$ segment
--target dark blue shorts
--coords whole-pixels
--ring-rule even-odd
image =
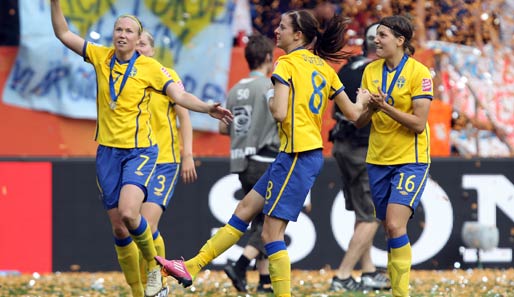
[[[368,164],[367,166],[370,184],[370,188],[375,208],[375,214],[378,219],[385,221],[387,206],[390,203],[405,205],[411,208],[413,212],[418,205],[428,178],[429,164],[415,163],[395,165],[380,165]]]
[[[298,153],[288,153],[280,152],[273,163],[271,163],[267,170],[255,185],[254,190],[264,197],[266,201],[264,206],[263,213],[269,216],[275,217],[289,221],[296,221],[302,209],[304,202],[309,191],[313,185],[316,178],[319,174],[323,165],[322,149],[320,149]]]
[[[118,206],[119,197],[122,186],[129,184],[136,185],[142,189],[146,199],[147,193],[147,187],[150,181],[155,168],[158,152],[157,146],[142,148],[125,149],[109,147],[99,145],[97,150],[96,161],[97,182],[105,209],[109,210]]]
[[[177,182],[179,178],[180,164],[178,163],[165,163],[161,164],[157,164],[155,171],[148,187],[148,197],[146,202],[152,202],[157,204],[161,206],[165,210],[169,203],[173,195]]]

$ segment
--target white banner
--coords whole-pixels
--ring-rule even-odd
[[[138,16],[146,29],[155,35],[156,58],[165,66],[174,68],[180,75],[187,90],[204,100],[224,103],[229,70],[232,41],[231,27],[234,4],[232,0],[205,1],[126,0],[69,0],[60,2],[71,30],[79,34],[91,42],[111,46],[114,22],[119,15],[130,14]],[[96,79],[94,69],[79,56],[64,47],[54,35],[51,23],[49,1],[19,0],[21,37],[18,56],[4,88],[3,103],[21,107],[44,111],[75,118],[88,119],[96,119]],[[194,128],[200,130],[217,130],[217,122],[205,114],[191,113]]]

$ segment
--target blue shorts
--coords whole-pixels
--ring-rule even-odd
[[[264,197],[266,201],[263,210],[263,214],[270,216],[275,217],[289,221],[296,221],[302,209],[304,202],[309,191],[313,185],[316,178],[319,174],[323,165],[322,149],[317,149],[309,151],[297,153],[288,153],[280,152],[274,161],[254,186],[254,190]]]
[[[127,149],[108,147],[99,144],[97,151],[96,160],[96,166],[97,182],[102,198],[104,208],[108,210],[117,207],[122,186],[128,184],[132,184],[139,187],[143,190],[146,200],[147,192],[147,187],[154,171],[158,153],[158,148],[155,146],[144,148],[137,148]]]
[[[372,197],[374,204],[376,217],[381,220],[385,220],[387,207],[389,203],[405,205],[411,208],[413,213],[418,205],[426,184],[428,178],[429,164],[415,163],[395,165],[380,165],[368,164],[367,166]]]
[[[148,197],[146,202],[152,202],[159,205],[165,210],[175,190],[179,175],[180,163],[164,163],[162,164],[157,164],[155,171],[148,187]]]

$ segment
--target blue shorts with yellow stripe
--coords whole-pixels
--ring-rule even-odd
[[[267,170],[255,185],[253,189],[265,198],[265,204],[263,210],[264,215],[275,217],[289,221],[296,221],[302,209],[305,200],[309,191],[313,185],[316,178],[319,174],[323,165],[322,149],[317,149],[309,151],[297,153],[290,153],[280,152],[273,163],[271,163]]]
[[[428,178],[429,164],[423,163],[408,163],[410,164],[390,165],[381,165],[367,164],[371,193],[375,208],[375,214],[378,219],[385,220],[387,208],[388,204],[392,203],[405,205],[411,208],[413,212],[417,208]]]
[[[145,148],[136,148],[128,149],[116,148],[99,145],[97,150],[96,159],[96,166],[97,182],[102,198],[104,208],[108,210],[117,207],[121,189],[124,185],[129,184],[138,186],[144,193],[146,200],[147,194],[147,187],[154,171],[158,153],[158,147],[154,146]]]
[[[179,178],[179,170],[180,168],[179,163],[164,163],[162,164],[157,164],[154,174],[152,178],[148,187],[148,197],[146,202],[151,202],[159,205],[165,210],[168,205],[176,187],[177,182]]]

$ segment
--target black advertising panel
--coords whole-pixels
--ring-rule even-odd
[[[514,208],[514,160],[482,160],[436,159],[431,166],[430,177],[421,203],[408,227],[413,253],[413,269],[445,269],[475,267],[477,263],[477,251],[465,246],[460,233],[465,222],[478,222],[484,225],[496,225],[499,231],[499,243],[497,249],[482,251],[480,259],[485,267],[512,267],[512,259]],[[114,249],[110,226],[106,214],[99,199],[96,186],[94,160],[72,161],[54,162],[53,180],[53,271],[66,271],[79,268],[83,271],[119,270]],[[165,239],[168,258],[192,257],[210,236],[229,219],[242,194],[237,176],[228,173],[228,159],[199,159],[197,170],[199,178],[194,184],[186,185],[179,182],[168,209],[163,216],[159,228]],[[327,159],[321,174],[311,192],[312,212],[300,214],[298,222],[289,224],[285,235],[293,269],[319,269],[329,265],[334,268],[338,266],[352,234],[354,217],[352,212],[345,211],[343,196],[339,190],[340,184],[339,174],[335,161]],[[376,265],[384,267],[387,260],[385,249],[386,244],[384,232],[380,228],[375,238],[372,256]],[[212,268],[221,268],[227,258],[235,260],[239,257],[245,242],[244,237],[239,245],[233,247],[213,262]]]

